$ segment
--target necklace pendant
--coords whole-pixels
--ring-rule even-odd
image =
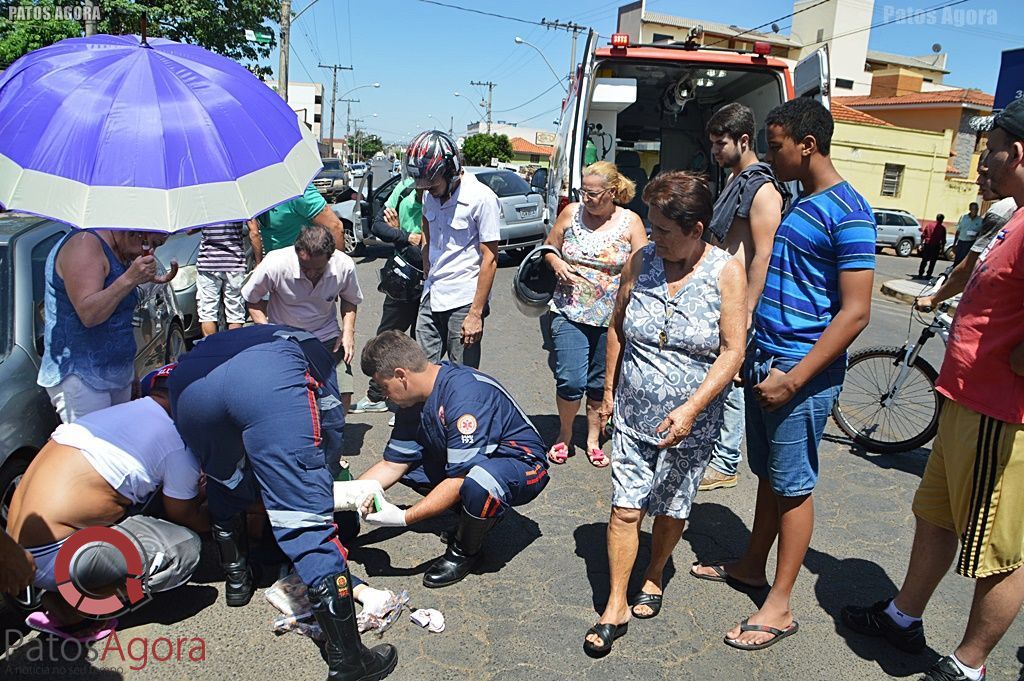
[[[661,330],[659,334],[659,349],[664,349],[665,345],[667,344],[668,340],[667,334],[665,330]]]

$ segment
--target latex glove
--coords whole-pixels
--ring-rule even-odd
[[[382,495],[378,495],[378,499],[380,504],[380,511],[367,514],[365,517],[367,523],[384,527],[404,527],[407,525],[406,520],[406,510],[401,509],[393,504],[384,499]]]
[[[349,481],[334,482],[333,486],[334,502],[334,511],[358,510],[365,498],[384,492],[380,482],[376,480],[353,480]]]
[[[375,589],[368,586],[360,591],[359,598],[364,612],[380,617],[385,616],[389,609],[389,602],[395,598],[395,594],[388,590]]]

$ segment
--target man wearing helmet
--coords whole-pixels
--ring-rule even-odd
[[[456,144],[448,134],[435,130],[419,134],[408,147],[405,160],[406,172],[424,192],[422,213],[424,290],[416,325],[416,336],[430,362],[438,362],[445,353],[453,362],[477,368],[480,362],[480,344],[491,288],[497,267],[497,243],[500,237],[500,210],[497,196],[486,185],[463,173]]]

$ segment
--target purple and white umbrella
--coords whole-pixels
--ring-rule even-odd
[[[0,205],[47,217],[81,228],[115,228],[171,232],[216,223],[250,218],[302,193],[321,165],[317,144],[310,131],[278,95],[239,64],[197,46],[135,36],[98,36],[68,39],[25,55],[0,74]]]

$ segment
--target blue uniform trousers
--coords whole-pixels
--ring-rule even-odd
[[[338,539],[333,519],[333,481],[327,465],[326,444],[340,437],[340,433],[323,433],[321,404],[338,400],[323,390],[310,372],[310,363],[297,341],[282,339],[244,349],[186,387],[176,402],[176,422],[184,441],[197,456],[207,476],[207,492],[212,519],[227,520],[262,496],[276,541],[293,563],[301,579],[309,585],[346,568],[345,552]],[[331,416],[332,428],[343,428],[344,419]],[[188,364],[188,354],[182,358],[179,369]]]
[[[549,481],[546,468],[543,463],[529,463],[515,458],[492,458],[473,466],[466,475],[464,482],[459,491],[463,508],[470,514],[479,518],[502,516],[510,506],[519,506],[529,503],[542,491]]]

